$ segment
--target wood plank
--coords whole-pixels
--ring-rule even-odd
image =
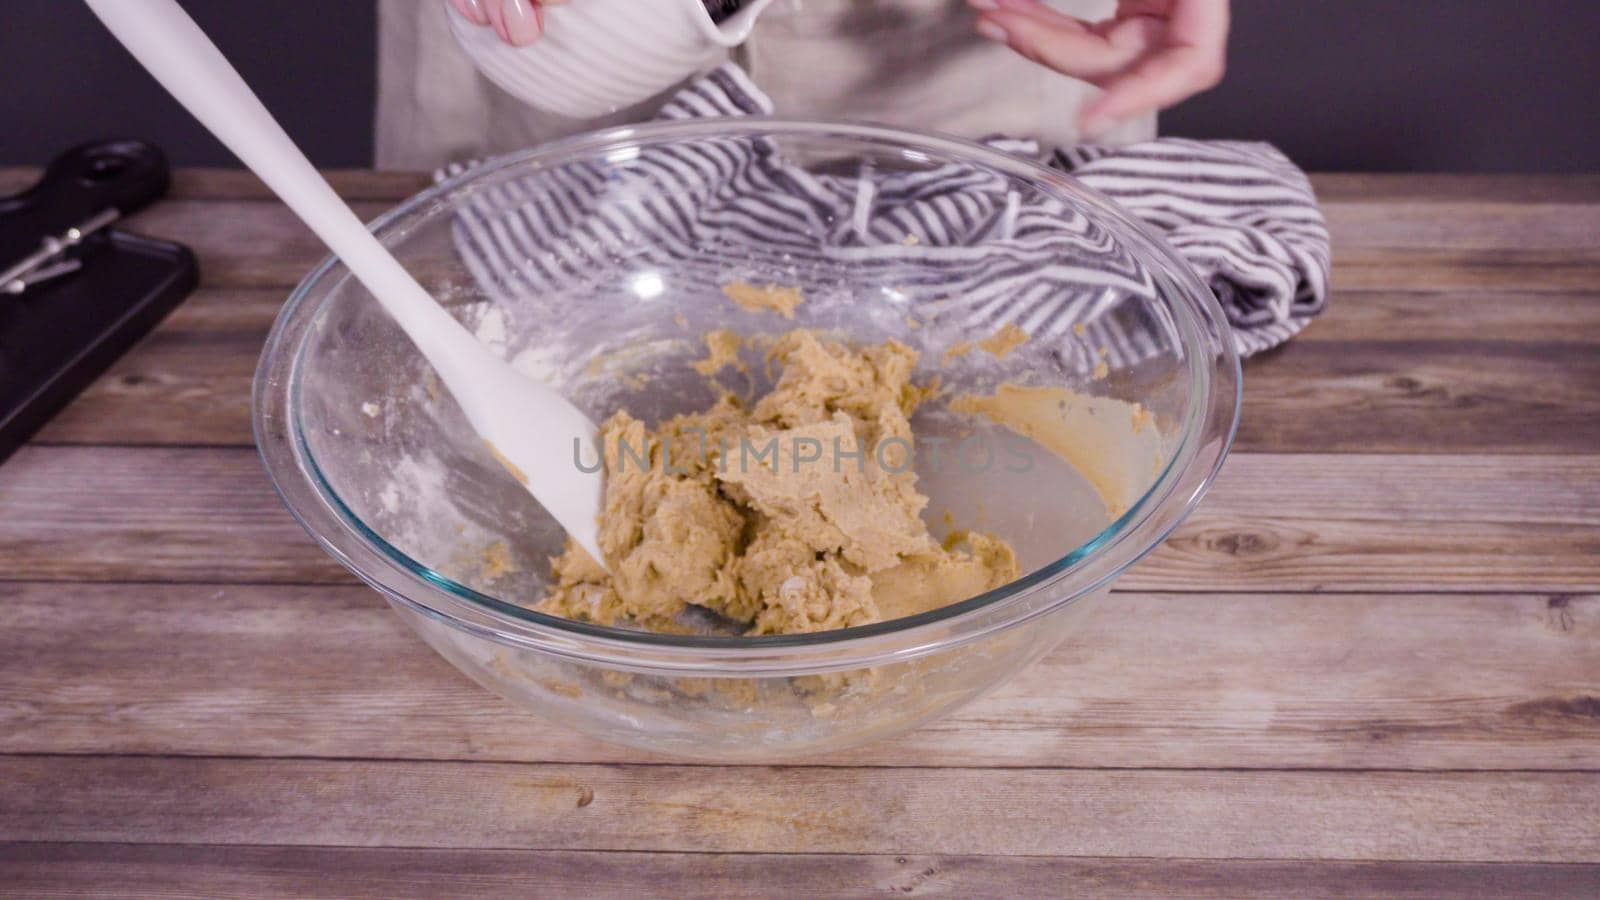
[[[1409,200],[1359,198],[1346,201],[1324,199],[1321,205],[1333,238],[1334,256],[1360,248],[1473,250],[1509,255],[1560,250],[1588,260],[1598,259],[1595,237],[1600,234],[1600,203],[1563,204],[1456,201],[1439,199]]]
[[[1285,348],[1246,363],[1246,404],[1237,448],[1264,452],[1431,452],[1446,446],[1456,453],[1590,452],[1600,444],[1600,295],[1348,293],[1339,296],[1331,310]],[[250,445],[250,384],[259,350],[286,294],[283,288],[200,290],[44,429],[37,439],[53,443]]]
[[[1064,645],[994,694],[913,733],[819,760],[829,765],[1152,767],[1173,768],[1498,769],[1600,770],[1600,596],[1121,594],[1089,610]],[[606,745],[514,709],[486,693],[425,647],[374,593],[359,587],[0,584],[6,627],[0,634],[0,753],[67,753],[583,762],[659,762],[665,757]]]
[[[1600,175],[1481,174],[1477,173],[1336,173],[1310,173],[1312,186],[1322,202],[1363,201],[1561,203],[1600,203]],[[181,168],[174,172],[170,196],[175,199],[232,200],[271,199],[268,190],[249,172],[235,168]],[[324,169],[323,175],[345,199],[400,200],[432,183],[427,172]],[[13,193],[38,179],[39,167],[0,167],[0,193]]]
[[[1334,261],[1333,283],[1337,289],[1385,290],[1518,290],[1526,292],[1594,291],[1600,288],[1600,251],[1591,238],[1600,228],[1600,204],[1429,203],[1352,201],[1325,205],[1333,237]],[[157,205],[130,220],[130,229],[184,242],[201,255],[203,283],[213,286],[294,286],[326,253],[313,236],[282,205],[269,201],[217,201],[174,199]],[[388,200],[357,200],[352,203],[363,219],[372,219],[394,204]]]
[[[1402,201],[1431,202],[1600,203],[1600,174],[1565,175],[1456,173],[1312,173],[1308,176],[1321,202],[1355,201],[1382,202]]]
[[[1369,452],[1485,452],[1590,453],[1600,446],[1600,330],[1574,334],[1572,342],[1513,342],[1491,339],[1443,341],[1293,341],[1245,364],[1245,397],[1238,437],[1239,449],[1328,453]]]
[[[407,896],[493,897],[521,896],[536,884],[540,895],[585,897],[690,896],[731,900],[785,896],[852,898],[880,894],[935,897],[1092,895],[1099,898],[1193,898],[1434,897],[1481,898],[1519,896],[1591,898],[1600,888],[1600,867],[1590,865],[1236,860],[1174,860],[906,854],[719,854],[298,847],[242,847],[179,845],[13,844],[0,846],[0,879],[16,897],[210,897],[387,898]]]
[[[1334,284],[1340,289],[1390,289],[1567,291],[1600,289],[1600,256],[1591,239],[1600,210],[1595,177],[1333,176],[1315,178],[1334,233],[1335,261]],[[177,173],[170,199],[133,219],[133,229],[186,242],[201,255],[207,284],[292,287],[325,253],[309,233],[281,206],[270,200],[254,176],[234,170],[185,170]],[[369,219],[428,183],[423,173],[330,172],[330,180]],[[28,170],[0,169],[0,191],[16,190],[32,177]]]
[[[1600,175],[1481,174],[1477,173],[1310,173],[1310,181],[1322,202],[1482,202],[1558,204],[1579,203],[1600,203]],[[263,183],[245,170],[231,168],[181,168],[174,172],[170,198],[220,201],[271,199]],[[323,175],[345,199],[398,201],[426,187],[432,180],[427,172],[324,169]],[[38,179],[39,167],[0,167],[0,194],[15,193]]]
[[[1600,773],[1402,773],[1106,771],[1102,770],[563,765],[183,758],[11,756],[0,758],[0,840],[712,852],[886,853],[1283,859],[1373,859],[1508,862],[1600,862],[1600,834],[1592,819],[1600,797]]]
[[[1590,259],[1595,248],[1591,237],[1600,229],[1600,202],[1568,203],[1536,203],[1352,198],[1348,200],[1326,200],[1322,204],[1337,251],[1366,248],[1481,250],[1508,253],[1568,250]],[[139,228],[193,228],[195,222],[248,222],[261,232],[281,235],[300,231],[301,226],[285,207],[264,195],[242,199],[212,200],[175,196],[138,215]],[[361,190],[368,185],[366,179],[348,178],[346,196],[368,218],[374,217],[414,191],[394,195],[388,190]],[[371,180],[383,185],[395,180],[374,175]]]
[[[293,287],[329,253],[321,242],[282,204],[272,201],[214,202],[169,199],[131,217],[126,226],[131,231],[183,243],[196,253],[199,260],[202,286]],[[394,205],[387,201],[351,201],[351,207],[364,222],[377,217]]]
[[[1593,236],[1600,232],[1600,204],[1484,202],[1428,198],[1412,200],[1375,200],[1357,197],[1345,202],[1326,200],[1322,203],[1332,237],[1334,290],[1449,291],[1600,292],[1600,249]]]
[[[274,199],[263,183],[248,170],[233,168],[180,168],[172,173],[172,182],[166,200],[244,201],[268,201]],[[420,191],[432,183],[431,174],[424,172],[381,172],[368,169],[323,169],[322,174],[344,199],[396,202]],[[35,182],[42,170],[38,167],[0,167],[0,196],[20,191]]]
[[[49,579],[103,581],[194,581],[351,582],[351,576],[315,546],[278,500],[253,449],[22,447],[0,470],[0,578],[28,578],[27,571]]]
[[[1600,346],[1600,290],[1589,292],[1531,294],[1512,291],[1472,293],[1424,293],[1389,291],[1362,291],[1339,289],[1328,311],[1292,340],[1296,343],[1317,342],[1410,343],[1401,362],[1412,360],[1420,347],[1425,354],[1429,341],[1452,345],[1456,342],[1545,343]],[[1254,373],[1255,362],[1246,362],[1246,378]]]
[[[1600,457],[1495,457],[1241,454],[1230,458],[1214,490],[1193,517],[1120,584],[1144,590],[1382,590],[1584,590],[1600,581],[1600,534],[1591,520],[1600,506]],[[1536,494],[1553,505],[1540,510],[1521,504]]]
[[[1600,290],[1600,249],[1505,250],[1468,248],[1393,248],[1378,246],[1343,247],[1336,233],[1332,280],[1335,290],[1458,291],[1516,291],[1532,293]],[[201,255],[201,284],[216,287],[294,287],[328,254],[304,227],[285,218],[287,213],[265,205],[229,204],[224,212],[213,212],[207,204],[192,204],[196,209],[172,209],[177,204],[165,204],[141,215],[131,230],[184,243]],[[363,220],[371,220],[386,209],[382,204],[354,203]]]
[[[1231,457],[1210,497],[1178,532],[1118,583],[1126,589],[1190,591],[1592,591],[1600,576],[1600,456],[1442,456],[1242,454]],[[306,537],[282,507],[252,451],[242,448],[157,448],[25,446],[0,471],[0,580],[327,583],[353,580]]]
[[[1466,251],[1423,249],[1393,250],[1374,248],[1340,249],[1336,240],[1332,279],[1334,297],[1344,290],[1434,292],[1514,291],[1526,294],[1584,292],[1593,293],[1600,289],[1600,254],[1569,251],[1525,252]]]

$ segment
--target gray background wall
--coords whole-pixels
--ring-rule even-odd
[[[1193,137],[1246,137],[1274,141],[1305,167],[1316,170],[1553,172],[1600,171],[1600,0],[1234,0],[1235,24],[1225,85],[1164,114],[1162,132]],[[184,114],[112,41],[79,3],[68,0],[0,0],[0,164],[39,163],[74,142],[115,134],[147,138],[164,145],[177,164],[234,165],[232,158]],[[188,7],[318,164],[329,166],[369,165],[374,65],[373,4],[362,0],[185,0]]]

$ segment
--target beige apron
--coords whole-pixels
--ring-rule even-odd
[[[1035,138],[1052,147],[1077,142],[1077,114],[1097,89],[1030,62],[974,33],[972,13],[961,0],[775,0],[758,22],[752,38],[736,55],[783,116],[873,121],[976,138],[996,134]],[[379,66],[375,158],[379,169],[429,169],[451,161],[520,149],[568,134],[649,118],[664,97],[597,119],[573,120],[532,109],[481,78],[448,31],[444,0],[379,0]],[[1053,0],[1056,8],[1092,20],[1109,14],[1116,0]],[[1154,136],[1154,115],[1125,123],[1101,139],[1116,144]]]

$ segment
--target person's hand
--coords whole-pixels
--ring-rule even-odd
[[[1104,89],[1104,94],[1085,108],[1079,125],[1090,137],[1129,117],[1167,107],[1217,85],[1223,76],[1229,20],[1229,0],[1120,0],[1113,18],[1092,24],[1054,11],[1038,0],[967,0],[980,13],[976,28],[982,36],[1004,43],[1031,60]]]
[[[526,46],[539,38],[543,31],[543,6],[557,5],[567,0],[450,0],[453,6],[468,20],[478,25],[491,27],[502,40],[513,46]]]

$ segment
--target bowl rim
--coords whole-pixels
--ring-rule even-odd
[[[1140,253],[1154,258],[1182,296],[1160,298],[1173,317],[1191,371],[1190,396],[1179,441],[1157,478],[1137,501],[1090,540],[1012,582],[958,603],[884,622],[805,634],[750,637],[669,635],[590,624],[541,613],[473,590],[441,575],[390,545],[350,511],[323,477],[294,418],[301,356],[322,305],[306,310],[306,299],[326,278],[352,278],[335,257],[326,257],[305,276],[287,298],[265,343],[253,384],[252,423],[259,452],[273,486],[292,515],[324,550],[386,598],[445,624],[503,644],[633,671],[766,676],[822,673],[883,664],[947,649],[1023,623],[1095,592],[1161,543],[1195,506],[1216,478],[1237,431],[1242,390],[1240,365],[1221,306],[1189,266],[1159,235],[1068,174],[963,138],[878,125],[754,116],[729,119],[661,121],[588,132],[488,160],[413,195],[367,225],[381,239],[389,227],[462,189],[511,169],[535,170],[613,154],[638,145],[688,139],[796,135],[874,145],[977,165],[1069,196]],[[1071,579],[1074,587],[1060,597],[1043,597]]]

